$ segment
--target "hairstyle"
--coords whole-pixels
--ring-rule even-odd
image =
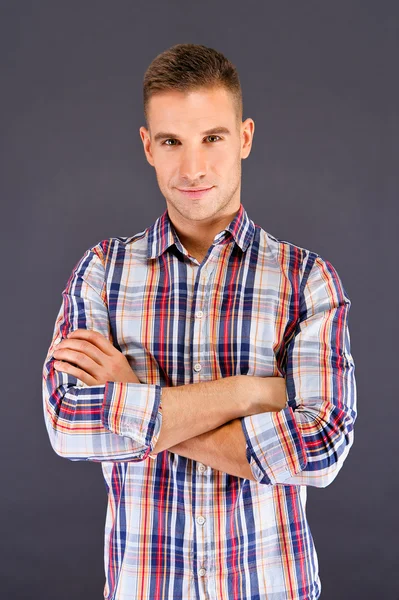
[[[243,111],[242,92],[237,69],[223,54],[211,48],[201,45],[187,43],[174,45],[155,57],[145,72],[143,83],[143,93],[144,115],[148,130],[148,107],[150,98],[156,94],[169,90],[176,90],[184,92],[205,88],[223,87],[231,93],[236,110],[237,128],[241,122]]]

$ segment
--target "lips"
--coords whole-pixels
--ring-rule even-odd
[[[203,186],[205,187],[191,188],[177,188],[181,191],[188,191],[186,192],[193,191],[202,191],[208,189],[209,189],[213,186]]]
[[[183,195],[187,197],[196,198],[200,198],[208,194],[213,188],[213,186],[206,188],[193,188],[181,189],[177,188],[179,192]]]

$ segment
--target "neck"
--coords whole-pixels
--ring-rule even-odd
[[[169,217],[181,242],[189,254],[194,257],[200,262],[202,261],[217,234],[227,227],[237,214],[241,205],[234,210],[216,217],[214,220],[200,223],[186,219],[183,224],[181,218],[178,220],[172,216],[168,209]]]

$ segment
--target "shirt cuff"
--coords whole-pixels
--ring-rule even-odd
[[[264,412],[240,418],[246,441],[246,455],[255,479],[260,483],[282,484],[304,469],[307,463],[306,450],[295,418],[294,411],[291,407],[275,412]]]
[[[146,458],[155,446],[159,438],[162,422],[162,406],[161,402],[162,390],[161,385],[140,383],[106,381],[104,391],[104,397],[101,412],[102,424],[110,431],[119,435],[128,437],[137,443],[138,458],[142,459]]]

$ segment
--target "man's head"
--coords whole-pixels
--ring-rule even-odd
[[[144,111],[147,128],[141,126],[140,131],[147,160],[155,169],[159,187],[167,202],[169,213],[173,221],[183,225],[197,221],[204,225],[213,223],[237,211],[240,204],[241,174],[241,161],[250,154],[255,123],[251,118],[242,123],[242,94],[238,74],[234,66],[221,53],[201,45],[179,44],[158,55],[149,66],[144,77]],[[212,187],[212,189],[200,197],[183,193],[180,189]]]

